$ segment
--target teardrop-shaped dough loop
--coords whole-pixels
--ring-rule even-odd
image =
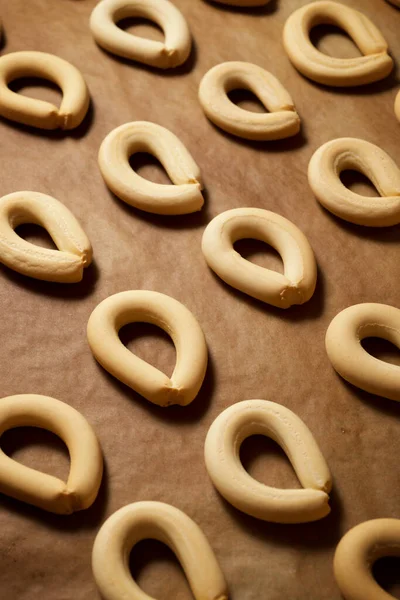
[[[131,550],[136,544],[145,539],[155,539],[169,546],[176,556],[182,566],[190,585],[195,600],[228,600],[228,594],[225,580],[209,542],[197,524],[184,513],[173,506],[159,502],[141,501],[124,507],[113,514],[102,526],[95,540],[92,556],[92,567],[95,580],[104,600],[156,600],[144,592],[133,579],[127,567]]]
[[[305,76],[319,83],[331,86],[354,86],[366,84],[383,79],[392,71],[393,61],[388,54],[388,45],[380,31],[364,14],[343,4],[327,0],[323,0],[310,3],[294,11],[287,20],[284,27],[283,40],[285,49],[293,65]],[[313,27],[321,24],[338,26],[344,30],[353,40],[364,56],[353,58],[338,58],[329,56],[319,51],[312,43],[310,39],[310,32]]]
[[[83,77],[79,70],[74,66],[60,57],[46,53],[34,51],[22,51],[0,56],[0,115],[8,119],[31,126],[43,129],[50,130],[59,128],[65,130],[74,129],[82,122],[87,112],[90,100],[87,86]],[[33,77],[46,79],[58,85],[63,93],[63,97],[60,108],[46,101],[30,98],[12,91],[7,85],[11,82],[22,77]]]
[[[83,271],[92,261],[92,247],[85,233],[72,213],[60,202],[54,198],[37,192],[27,191],[22,191],[9,194],[0,199],[0,262],[17,272],[41,280],[65,283],[72,283],[82,281]],[[59,250],[46,249],[31,243],[22,238],[14,231],[16,227],[26,223],[37,224],[46,229]]]
[[[400,91],[399,91],[396,96],[394,110],[395,110],[395,114],[399,122],[400,122]]]
[[[400,223],[400,169],[387,153],[379,147],[364,140],[352,138],[340,138],[326,143],[315,152],[310,161],[308,171],[309,184],[320,203],[333,214],[347,221],[360,225],[378,227],[390,226]],[[346,170],[356,170],[368,177],[381,195],[381,197],[366,197],[358,194],[345,187],[340,178],[340,174]]]
[[[310,431],[297,415],[288,409],[276,403],[263,400],[248,400],[233,405],[222,412],[212,424],[207,435],[205,445],[205,458],[207,470],[215,487],[227,501],[241,511],[260,519],[280,523],[300,523],[314,521],[325,517],[330,511],[328,494],[331,489],[331,478],[329,469]],[[264,435],[271,438],[280,445],[287,455],[304,489],[280,489],[267,486],[257,481],[247,473],[240,461],[240,447],[244,440],[253,435]]]
[[[400,401],[400,367],[383,361],[372,356],[362,347],[361,342],[364,338],[375,337],[385,339],[400,348],[400,309],[388,305],[373,303],[365,303],[348,307],[339,313],[331,322],[326,333],[326,350],[333,367],[345,380],[363,390],[390,399]]]
[[[10,458],[0,448],[0,492],[17,499],[57,514],[69,514],[90,507],[96,498],[101,482],[103,470],[103,461],[100,446],[93,430],[84,417],[72,407],[51,397],[33,394],[23,394],[0,399],[0,436],[9,429],[20,427],[39,427],[52,432],[61,438],[68,447],[71,463],[69,476],[66,483],[57,478],[28,467]]]
[[[233,287],[262,301],[280,308],[287,308],[295,304],[302,304],[310,299],[315,290],[317,274],[316,264],[312,248],[303,233],[292,223],[283,217],[267,210],[255,208],[240,208],[226,211],[213,219],[204,231],[202,242],[202,250],[208,265],[220,278]],[[284,275],[257,265],[245,259],[232,247],[236,241],[247,238],[256,239],[271,245],[280,253],[284,263]]]
[[[152,66],[164,69],[176,67],[184,63],[190,54],[191,48],[191,35],[186,21],[181,12],[168,0],[103,0],[95,6],[90,19],[90,28],[97,43],[103,48],[114,54]],[[165,42],[151,40],[130,34],[117,26],[117,22],[129,17],[136,17],[148,19],[156,23],[165,32]]]
[[[200,171],[192,157],[181,141],[171,132],[162,126],[148,122],[137,121],[122,125],[109,133],[103,141],[100,148],[98,157],[100,170],[107,185],[115,195],[128,204],[144,211],[157,214],[172,215],[187,214],[200,210],[203,205],[204,201],[201,191],[202,187]],[[152,182],[138,175],[130,166],[129,159],[132,155],[141,152],[146,152],[155,156],[162,164],[174,185],[164,185]]]
[[[253,140],[276,140],[286,138],[298,134],[300,127],[300,119],[296,111],[291,97],[276,77],[269,72],[254,64],[236,61],[219,64],[206,73],[200,84],[199,91],[199,100],[208,118],[216,125],[225,131],[243,138]],[[228,93],[236,89],[246,89],[254,93],[270,112],[260,114],[245,110],[233,103],[228,97]]]
[[[392,556],[400,557],[400,519],[381,518],[359,524],[346,533],[337,546],[334,559],[334,570],[336,581],[345,600],[394,600],[394,596],[382,589],[374,579],[371,569],[374,562],[381,558]]]
[[[154,291],[136,290],[118,293],[101,302],[92,313],[88,321],[87,332],[89,344],[96,359],[107,371],[151,402],[161,406],[169,406],[175,404],[186,405],[193,401],[200,389],[206,372],[208,355],[204,335],[199,324],[191,312],[178,301],[166,295]],[[124,325],[135,322],[143,322],[153,324],[161,328],[169,334],[176,348],[176,366],[170,378],[153,366],[136,356],[124,346],[118,336],[118,332]]]

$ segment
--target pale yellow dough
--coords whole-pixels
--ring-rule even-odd
[[[169,130],[159,125],[150,122],[136,121],[119,126],[108,134],[101,144],[98,158],[100,170],[107,185],[115,195],[128,204],[144,211],[166,215],[179,215],[199,211],[203,205],[202,186],[200,171],[193,158],[180,140]],[[146,152],[152,154],[161,162],[174,185],[165,185],[152,182],[138,175],[130,166],[129,159],[132,155],[141,152]]]
[[[344,600],[395,600],[393,596],[381,588],[375,580],[372,573],[372,565],[380,558],[392,556],[400,557],[400,519],[380,518],[359,524],[346,533],[338,545],[334,557],[334,569],[335,577]]]
[[[309,164],[308,173],[309,184],[320,203],[333,214],[347,221],[360,225],[378,227],[390,226],[400,223],[400,169],[387,153],[379,147],[364,140],[352,138],[340,138],[326,143],[315,152]],[[369,178],[382,197],[366,197],[355,193],[346,187],[340,180],[340,174],[346,170],[357,170]]]
[[[217,216],[209,223],[204,232],[202,242],[202,250],[208,265],[220,278],[233,287],[264,302],[280,308],[287,308],[296,304],[302,304],[310,299],[315,290],[317,275],[316,263],[312,249],[304,234],[291,222],[278,214],[260,208],[240,208],[229,210]],[[284,274],[263,268],[245,259],[232,247],[236,241],[247,238],[261,240],[275,248],[281,255],[284,265]]]
[[[362,347],[361,342],[364,338],[375,337],[385,339],[400,348],[400,309],[388,305],[373,303],[367,303],[350,306],[338,314],[331,322],[326,333],[326,350],[330,361],[335,370],[348,382],[368,392],[394,400],[400,401],[400,367],[380,360],[371,355]]]
[[[394,110],[395,110],[395,114],[399,122],[400,122],[400,91],[399,91],[396,96]]]
[[[377,27],[362,13],[341,3],[325,0],[311,3],[298,9],[289,16],[284,27],[283,40],[285,49],[293,65],[305,76],[317,82],[331,86],[354,86],[366,84],[383,79],[392,71],[393,61],[388,54],[388,46],[383,36]],[[329,56],[319,51],[312,43],[309,36],[311,29],[320,24],[336,25],[344,30],[353,40],[364,56],[353,58],[338,58]]]
[[[0,436],[9,429],[20,427],[38,427],[51,431],[62,439],[68,447],[71,463],[70,472],[67,482],[23,465],[10,458],[0,448],[0,492],[53,513],[68,514],[90,507],[96,498],[101,482],[103,470],[103,461],[100,446],[93,430],[84,417],[72,407],[51,397],[33,394],[23,394],[0,399]]]
[[[27,125],[43,129],[50,130],[59,128],[65,130],[74,129],[82,122],[88,110],[90,98],[87,86],[81,73],[75,66],[55,55],[34,51],[22,51],[0,56],[0,116]],[[60,108],[46,101],[30,98],[12,91],[7,85],[11,82],[22,77],[34,77],[47,79],[60,87],[63,97]]]
[[[192,402],[200,390],[206,372],[208,355],[204,335],[198,322],[189,310],[178,301],[166,295],[154,291],[136,290],[118,293],[101,302],[92,313],[88,321],[87,334],[90,347],[96,359],[107,371],[153,403],[162,406],[167,406],[175,404],[186,405]],[[176,366],[170,378],[153,366],[133,354],[123,345],[118,336],[118,332],[124,325],[135,322],[143,322],[153,324],[161,328],[171,336],[176,349]]]
[[[164,69],[176,67],[185,62],[191,52],[191,35],[186,20],[178,9],[168,0],[102,0],[95,6],[90,19],[90,27],[95,40],[99,45],[113,54],[137,61],[152,66]],[[147,39],[131,34],[118,27],[117,22],[128,17],[136,17],[148,19],[156,23],[165,33],[165,42],[161,42]]]
[[[225,131],[243,138],[253,140],[275,140],[289,137],[298,133],[300,129],[300,118],[296,111],[292,98],[276,77],[269,72],[254,64],[236,61],[219,64],[206,73],[200,84],[199,91],[199,100],[208,118],[216,125]],[[257,113],[245,110],[233,103],[228,97],[228,93],[236,89],[247,89],[253,92],[270,112],[262,113]]]
[[[297,415],[283,406],[276,403],[263,400],[248,400],[233,405],[222,412],[212,424],[207,435],[205,445],[205,458],[207,470],[216,488],[227,501],[241,511],[260,519],[280,523],[302,523],[318,520],[328,515],[330,511],[328,495],[331,489],[331,478],[329,469],[310,431]],[[272,488],[257,481],[248,474],[240,462],[240,448],[243,441],[253,435],[265,435],[278,443],[288,456],[301,483],[305,489],[284,489]]]
[[[65,283],[72,283],[82,281],[83,271],[92,261],[92,249],[89,239],[72,213],[60,202],[54,198],[37,192],[27,191],[22,191],[9,194],[0,199],[0,262],[17,272],[38,279],[49,281]],[[23,239],[13,230],[23,223],[30,223],[40,225],[47,230],[59,250],[42,248]]]
[[[169,546],[182,566],[196,600],[228,600],[227,585],[209,542],[197,524],[184,513],[173,506],[159,502],[141,501],[124,507],[110,516],[100,529],[95,540],[92,555],[92,567],[95,580],[104,600],[155,600],[141,589],[132,578],[127,567],[131,550],[136,544],[145,539],[155,539]]]

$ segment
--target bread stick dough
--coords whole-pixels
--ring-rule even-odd
[[[108,372],[153,403],[162,406],[169,406],[173,404],[187,405],[192,402],[200,390],[207,367],[207,348],[204,335],[198,322],[189,310],[175,299],[154,291],[137,290],[118,293],[102,301],[92,313],[88,321],[87,332],[89,344],[96,359]],[[118,332],[124,325],[135,322],[150,323],[160,327],[170,335],[175,345],[177,355],[175,369],[170,379],[159,370],[133,354],[123,345],[118,336]]]
[[[0,199],[0,262],[17,272],[41,280],[65,283],[74,283],[82,280],[84,268],[91,264],[92,258],[92,249],[89,239],[72,213],[60,202],[54,198],[37,192],[27,191],[22,191],[9,194]],[[15,232],[15,228],[24,223],[30,223],[40,225],[46,229],[59,250],[46,249],[26,241]]]
[[[71,462],[70,473],[66,483],[57,478],[21,464],[9,457],[0,448],[0,492],[53,513],[68,514],[90,507],[96,498],[101,482],[103,470],[103,462],[101,450],[94,432],[84,417],[72,407],[51,397],[33,394],[21,394],[0,399],[0,436],[7,430],[18,427],[37,427],[49,430],[61,438],[68,447]]]
[[[359,524],[346,533],[337,546],[334,559],[334,570],[336,581],[345,600],[394,600],[394,597],[382,589],[374,579],[371,569],[374,562],[383,557],[394,556],[400,557],[400,519],[380,518]]]
[[[302,304],[310,299],[315,290],[317,274],[316,263],[312,249],[303,233],[292,223],[278,214],[258,208],[241,208],[229,210],[215,217],[206,227],[202,241],[202,250],[208,265],[220,278],[233,287],[262,301],[280,308],[287,308],[296,304]],[[272,246],[281,254],[284,264],[284,275],[261,267],[245,259],[232,247],[236,241],[247,238],[261,240]]]
[[[280,523],[301,523],[318,520],[326,516],[330,511],[328,495],[331,489],[331,476],[327,465],[311,433],[303,422],[290,410],[276,403],[263,400],[248,400],[232,405],[221,413],[213,423],[207,435],[205,445],[205,459],[208,472],[216,488],[227,501],[241,511],[260,519]],[[301,483],[305,489],[278,489],[267,486],[253,479],[245,470],[240,461],[240,447],[244,440],[253,435],[266,435],[278,443],[288,456]]]
[[[320,203],[333,214],[347,221],[360,225],[378,227],[390,226],[400,223],[400,169],[387,153],[379,147],[364,140],[352,138],[340,138],[326,143],[315,152],[309,164],[308,173],[309,184]],[[355,193],[346,187],[340,180],[340,174],[346,170],[356,170],[368,177],[375,186],[382,197],[366,197]]]
[[[269,72],[254,64],[245,62],[234,61],[220,64],[209,70],[202,79],[199,89],[199,100],[208,118],[216,125],[227,132],[245,139],[256,140],[276,140],[286,138],[297,134],[300,129],[300,119],[297,113],[291,97],[276,77]],[[236,89],[247,89],[254,93],[264,105],[269,112],[263,113],[257,113],[245,110],[233,103],[228,97],[228,93]]]
[[[143,591],[133,579],[127,567],[131,550],[140,541],[151,538],[166,544],[174,552],[186,575],[195,600],[228,600],[227,585],[209,542],[197,524],[185,514],[173,506],[159,502],[141,501],[124,507],[110,516],[100,529],[95,540],[92,556],[92,567],[95,580],[104,600],[155,600]]]
[[[393,61],[388,54],[388,45],[378,28],[362,13],[346,5],[328,0],[323,0],[310,3],[294,11],[287,20],[284,27],[283,40],[284,46],[290,60],[297,69],[305,76],[316,82],[331,86],[356,86],[371,83],[385,78],[393,70]],[[319,51],[312,43],[309,36],[312,28],[321,24],[336,25],[344,30],[353,40],[364,56],[353,58],[341,58],[331,57]]]
[[[150,122],[136,121],[119,126],[106,136],[101,145],[98,158],[100,170],[107,185],[115,195],[128,204],[144,211],[158,214],[169,215],[187,214],[200,210],[204,203],[200,170],[192,157],[181,141],[172,132],[161,126]],[[129,159],[132,155],[139,152],[147,152],[155,156],[163,165],[174,185],[165,185],[152,182],[138,175],[130,166]]]
[[[60,57],[46,53],[34,51],[21,51],[0,56],[0,116],[27,125],[48,130],[59,129],[68,130],[73,129],[80,125],[86,115],[90,101],[88,89],[83,76],[77,68]],[[63,93],[63,97],[60,108],[46,101],[30,98],[12,91],[7,85],[11,82],[22,77],[34,77],[46,79],[58,85]]]
[[[90,28],[97,43],[103,48],[116,55],[131,59],[155,67],[166,69],[178,66],[185,62],[191,52],[191,36],[186,20],[178,9],[168,0],[103,0],[95,6],[90,19]],[[131,34],[118,27],[117,22],[128,17],[138,17],[148,19],[156,23],[165,33],[165,42],[161,42],[147,39]]]
[[[333,367],[345,380],[361,389],[371,393],[391,399],[400,401],[400,367],[380,360],[369,354],[361,345],[362,340],[369,337],[377,337],[387,340],[400,348],[400,309],[388,305],[373,303],[365,303],[348,307],[339,313],[331,322],[326,333],[326,350]]]

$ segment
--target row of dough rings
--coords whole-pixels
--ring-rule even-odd
[[[176,67],[184,63],[190,54],[191,48],[191,36],[186,20],[178,9],[168,0],[103,0],[95,6],[90,19],[90,28],[97,43],[111,53],[152,66],[164,69]],[[165,32],[165,42],[153,41],[128,33],[117,26],[117,22],[127,17],[139,17],[148,19],[156,23]]]
[[[332,485],[330,472],[325,460],[313,436],[302,420],[290,410],[279,404],[263,400],[249,400],[234,404],[222,412],[211,425],[206,438],[205,447],[205,458],[207,470],[213,483],[222,496],[236,508],[256,518],[277,523],[302,523],[318,520],[330,514],[329,495]],[[288,456],[298,478],[305,489],[280,489],[267,486],[257,481],[249,475],[240,462],[240,448],[244,440],[253,435],[266,435],[279,444]]]
[[[23,465],[12,459],[0,450],[0,492],[53,513],[66,514],[85,509],[92,505],[98,493],[103,473],[103,460],[100,445],[92,428],[80,413],[69,405],[50,397],[33,394],[24,394],[3,398],[0,402],[0,436],[7,430],[18,427],[37,427],[49,430],[61,438],[67,445],[71,461],[70,473],[67,482]]]
[[[82,280],[84,268],[90,265],[92,260],[92,248],[90,242],[82,228],[72,213],[60,202],[54,198],[37,192],[27,191],[22,191],[9,194],[0,199],[0,262],[10,268],[24,275],[42,280],[65,283],[74,283]],[[33,223],[41,226],[46,229],[59,250],[42,248],[23,239],[15,232],[15,228],[24,223]]]
[[[364,303],[348,307],[335,316],[327,329],[325,342],[327,354],[333,367],[345,380],[363,390],[390,399],[400,401],[400,367],[377,359],[366,351],[361,344],[362,340],[369,337],[376,337],[383,338],[400,348],[400,309],[391,306],[375,303]]]
[[[308,181],[315,195],[321,204],[332,213],[345,220],[360,225],[378,227],[390,226],[400,223],[400,169],[387,153],[377,146],[363,140],[352,138],[342,138],[327,142],[316,151],[310,161],[308,169]],[[346,170],[355,170],[361,172],[370,179],[382,197],[367,197],[357,194],[345,187],[340,178],[340,174]]]
[[[379,30],[364,14],[345,5],[328,0],[314,2],[298,9],[290,15],[285,24],[283,36],[284,46],[289,58],[295,67],[305,76],[319,83],[332,86],[353,86],[366,84],[380,80],[386,77],[393,70],[393,61],[388,54],[388,46],[383,36]],[[312,28],[321,24],[326,24],[339,26],[351,37],[364,56],[355,58],[341,58],[331,57],[317,50],[311,41],[309,35]]]
[[[54,55],[35,51],[21,51],[2,56],[0,60],[0,116],[23,124],[48,130],[60,128],[66,130],[75,128],[82,122],[87,112],[90,101],[88,89],[84,79],[79,70],[68,62]],[[13,91],[8,87],[9,83],[22,77],[40,77],[51,81],[58,85],[63,93],[63,97],[60,108],[46,101],[26,97]]]
[[[254,140],[276,140],[286,138],[297,134],[300,129],[300,119],[293,102],[292,98],[276,77],[267,71],[256,65],[250,63],[237,61],[219,64],[208,71],[201,81],[199,89],[199,100],[208,118],[216,125],[225,131],[243,138]],[[264,113],[256,113],[245,110],[235,104],[229,99],[228,94],[235,89],[247,89],[254,93],[264,105],[268,112]]]
[[[195,600],[228,600],[227,584],[209,542],[197,524],[184,513],[175,507],[160,502],[142,501],[123,507],[108,518],[97,534],[92,553],[92,568],[95,580],[104,600],[155,600],[142,591],[132,577],[127,566],[131,550],[138,542],[149,538],[158,540],[170,547],[181,564],[189,582]]]
[[[371,569],[374,562],[383,557],[392,556],[400,557],[400,519],[381,518],[362,523],[348,531],[338,544],[334,558],[334,574],[341,592],[345,600],[393,600],[394,597],[381,588],[374,579]]]

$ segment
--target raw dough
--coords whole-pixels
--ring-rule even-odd
[[[175,404],[186,405],[192,402],[200,390],[206,372],[208,355],[204,335],[198,322],[189,310],[176,300],[166,295],[154,291],[136,290],[118,293],[102,301],[92,313],[88,321],[87,332],[89,344],[96,359],[107,371],[151,402],[163,406],[169,406]],[[176,365],[171,378],[132,353],[123,345],[118,336],[118,332],[124,325],[136,322],[142,322],[154,324],[166,331],[171,336],[176,348]]]
[[[6,431],[13,428],[30,426],[42,428],[51,431],[62,439],[68,447],[71,461],[70,474],[66,483],[57,478],[28,467],[10,458],[0,448],[0,492],[17,499],[57,514],[69,514],[90,507],[96,498],[101,482],[103,470],[103,461],[100,446],[93,430],[84,417],[72,407],[51,397],[33,394],[21,394],[0,399],[0,436]]]
[[[258,208],[240,208],[226,211],[213,219],[204,231],[202,242],[202,250],[209,267],[228,284],[251,296],[280,308],[287,308],[295,304],[302,304],[310,299],[315,290],[317,275],[316,263],[312,249],[303,233],[292,223],[278,214]],[[284,264],[284,275],[261,267],[245,259],[232,247],[236,241],[247,238],[261,240],[272,246],[281,254]]]
[[[48,130],[59,128],[65,130],[74,129],[82,122],[87,112],[90,100],[87,86],[81,73],[75,66],[55,55],[34,51],[22,51],[0,56],[0,116],[23,124]],[[29,77],[44,78],[57,84],[61,89],[63,96],[60,108],[46,101],[30,98],[12,91],[7,85],[11,82],[22,77]]]
[[[234,404],[221,413],[210,427],[205,444],[205,457],[207,470],[216,488],[226,500],[238,509],[259,519],[280,523],[302,523],[318,520],[328,515],[330,511],[328,494],[331,489],[331,478],[329,469],[311,433],[298,416],[288,409],[276,403],[263,400],[249,400]],[[287,454],[301,483],[307,489],[280,489],[267,486],[253,479],[245,470],[240,461],[240,448],[243,441],[251,435],[267,435],[278,443]]]
[[[386,41],[377,27],[362,13],[343,4],[326,0],[311,3],[298,9],[290,15],[285,24],[283,37],[284,47],[293,65],[305,76],[317,82],[332,86],[354,86],[371,83],[383,79],[392,71],[393,61],[387,52],[388,48]],[[336,25],[344,30],[354,41],[364,56],[353,58],[341,58],[331,57],[319,51],[311,42],[309,35],[312,28],[321,24]]]
[[[209,542],[197,524],[184,513],[173,506],[159,502],[143,501],[123,507],[108,518],[99,531],[95,540],[92,556],[92,567],[95,580],[104,600],[154,600],[154,598],[143,592],[133,579],[127,567],[131,550],[139,542],[145,539],[155,539],[169,546],[179,561],[188,579],[195,600],[228,600],[227,585]]]
[[[137,121],[122,125],[110,132],[102,142],[99,152],[99,166],[103,177],[108,187],[122,200],[128,204],[145,211],[158,214],[173,215],[192,213],[200,210],[204,203],[200,170],[183,144],[173,133],[161,126],[150,122]],[[174,185],[164,185],[155,183],[141,177],[130,166],[129,159],[132,155],[139,152],[147,152],[154,155],[163,165]]]
[[[387,153],[379,147],[364,140],[352,138],[340,138],[326,143],[315,152],[309,164],[308,173],[309,183],[316,197],[325,208],[337,216],[347,221],[360,225],[378,227],[394,225],[400,223],[400,169]],[[382,196],[371,198],[354,193],[341,182],[340,173],[346,170],[357,170],[369,178]]]
[[[381,518],[362,523],[348,531],[337,546],[334,559],[334,570],[336,581],[345,600],[394,600],[394,596],[390,595],[379,586],[375,580],[371,571],[372,565],[380,558],[391,556],[400,557],[400,519]]]
[[[300,119],[297,113],[291,97],[276,77],[269,72],[254,64],[236,61],[219,64],[206,73],[200,84],[199,91],[199,100],[208,118],[216,125],[225,131],[246,139],[257,140],[274,140],[286,138],[297,134],[300,129]],[[231,101],[227,94],[234,89],[247,89],[253,92],[270,112],[262,113],[256,113],[242,109]]]
[[[92,249],[89,239],[72,213],[60,202],[54,198],[37,192],[27,191],[22,191],[9,194],[0,199],[0,262],[19,273],[42,280],[65,283],[72,283],[82,281],[83,271],[92,261]],[[43,248],[24,240],[14,231],[16,227],[25,223],[38,224],[46,229],[59,249],[55,250]]]
[[[380,360],[370,355],[361,345],[362,340],[369,337],[377,337],[387,340],[400,348],[400,309],[383,304],[371,303],[365,303],[349,307],[339,313],[331,322],[326,333],[326,351],[334,369],[347,381],[365,391],[394,400],[400,401],[400,367]]]
[[[97,43],[105,49],[114,54],[152,66],[164,69],[175,67],[185,62],[191,52],[191,36],[186,20],[178,9],[168,0],[102,0],[95,7],[91,15],[90,22],[91,31]],[[159,25],[165,34],[165,43],[147,39],[131,34],[118,27],[117,22],[128,17],[138,17],[148,19]]]

